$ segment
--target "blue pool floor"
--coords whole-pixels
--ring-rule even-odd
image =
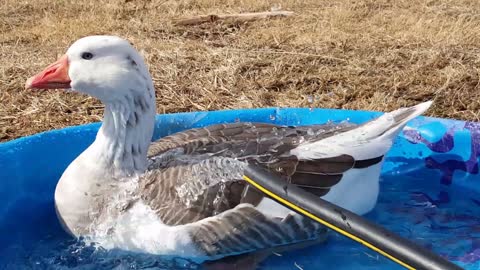
[[[433,186],[428,178],[414,178],[403,174],[383,176],[381,184],[381,194],[377,205],[373,212],[365,216],[397,233],[431,249],[469,270],[480,269],[480,195],[469,190],[456,187]],[[23,235],[15,235],[15,231],[3,232],[17,240],[1,248],[0,269],[197,269],[195,265],[183,259],[158,257],[142,254],[122,254],[117,251],[110,251],[85,245],[70,238],[62,231],[57,222],[51,205],[39,205],[32,202],[20,202],[19,205],[30,205],[38,208],[38,216],[35,221],[42,230],[41,236]],[[342,269],[404,269],[361,245],[332,232],[327,242],[304,250],[277,255],[273,255],[261,265],[260,269]],[[20,206],[14,215],[22,215]]]

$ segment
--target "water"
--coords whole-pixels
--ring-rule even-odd
[[[429,179],[421,179],[397,175],[382,178],[381,189],[382,189],[377,208],[366,217],[420,244],[431,248],[436,252],[456,262],[466,269],[480,269],[480,195],[469,190],[453,187],[433,186],[429,184]],[[0,269],[198,269],[196,264],[180,258],[171,258],[141,254],[127,254],[123,252],[98,248],[70,239],[61,229],[56,221],[53,210],[43,205],[41,209],[47,209],[37,225],[42,233],[33,240],[31,236],[19,235],[14,243],[0,247]],[[261,265],[259,269],[321,269],[329,267],[333,269],[357,269],[361,270],[372,269],[404,269],[368,249],[342,236],[333,233],[327,242],[307,249],[272,256]]]
[[[469,270],[480,269],[480,195],[469,190],[455,187],[441,187],[433,189],[429,183],[431,179],[420,179],[398,175],[394,177],[383,177],[381,187],[382,191],[376,208],[370,213],[366,217],[415,242],[429,248]],[[292,269],[293,262],[297,262],[304,269],[319,269],[323,266],[333,266],[332,269],[405,269],[368,249],[340,235],[333,235],[327,244],[303,251],[292,252],[283,258],[274,258],[267,261],[268,267],[263,268]]]

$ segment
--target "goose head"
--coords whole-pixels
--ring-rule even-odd
[[[68,48],[67,53],[50,65],[41,72],[27,80],[26,85],[26,89],[69,89],[95,97],[99,99],[105,104],[109,104],[136,95],[143,95],[142,91],[146,91],[153,95],[153,87],[147,67],[142,58],[132,45],[127,40],[114,36],[90,36],[79,39]]]
[[[97,98],[105,104],[105,112],[102,126],[97,134],[96,139],[83,155],[85,160],[95,160],[99,171],[110,171],[120,175],[130,175],[134,172],[141,172],[146,168],[147,150],[153,134],[155,111],[155,94],[152,80],[142,56],[136,50],[127,40],[114,36],[88,36],[78,40],[71,45],[63,56],[36,75],[28,79],[26,83],[26,89],[68,89]]]

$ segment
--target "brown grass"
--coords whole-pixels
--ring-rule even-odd
[[[480,62],[480,1],[476,0],[287,0],[283,1],[253,0],[121,0],[41,0],[31,1],[1,0],[0,6],[0,140],[4,141],[46,130],[101,120],[102,107],[99,102],[89,97],[58,91],[28,91],[23,89],[25,80],[61,55],[72,42],[82,36],[93,34],[115,34],[129,39],[144,53],[156,84],[158,113],[170,112],[275,106],[303,106],[375,110],[385,111],[435,98],[435,105],[427,115],[479,121],[480,115],[479,70]],[[207,24],[191,27],[176,27],[171,22],[176,18],[191,15],[267,11],[278,2],[284,10],[293,10],[297,15],[290,18],[265,20],[243,24]]]

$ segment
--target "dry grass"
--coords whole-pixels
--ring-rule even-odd
[[[253,0],[142,0],[35,0],[1,0],[0,8],[0,140],[4,141],[41,131],[100,120],[102,113],[102,105],[92,98],[58,91],[39,92],[23,90],[25,80],[61,55],[75,39],[90,34],[115,34],[129,39],[144,53],[156,84],[158,113],[272,106],[305,106],[376,110],[386,111],[434,98],[437,102],[428,115],[473,120],[480,120],[479,68],[480,62],[480,1],[476,0],[287,0],[283,1]],[[188,15],[265,11],[278,4],[297,13],[295,17],[260,21],[244,24],[208,24],[192,27],[176,27],[171,23],[172,19]]]

